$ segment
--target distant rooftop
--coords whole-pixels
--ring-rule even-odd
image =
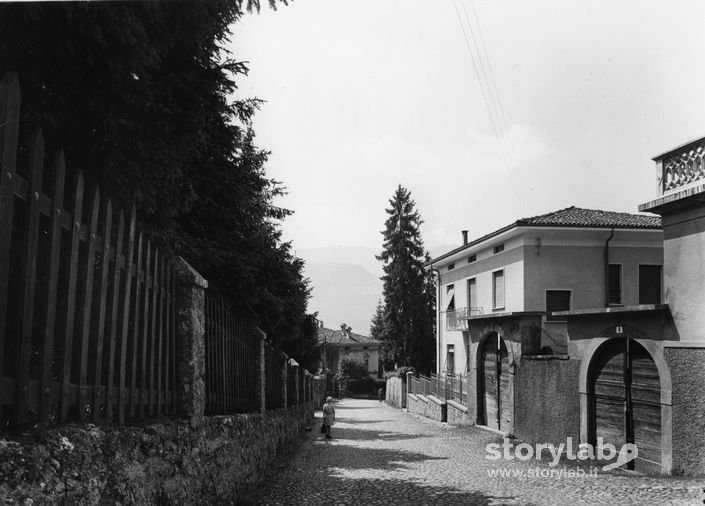
[[[365,345],[369,344],[373,345],[381,343],[380,342],[372,338],[352,332],[345,332],[341,329],[335,330],[322,327],[318,329],[318,342],[321,343],[347,345],[357,345],[361,344]]]
[[[628,213],[587,209],[572,206],[567,208],[541,215],[519,219],[513,223],[461,246],[430,261],[426,265],[436,262],[470,247],[474,246],[511,229],[524,226],[559,227],[573,227],[617,229],[661,229],[661,218],[657,216],[640,215]]]

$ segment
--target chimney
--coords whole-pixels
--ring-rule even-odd
[[[463,245],[466,245],[468,242],[468,230],[462,230],[463,241]]]

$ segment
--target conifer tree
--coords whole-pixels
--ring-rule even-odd
[[[428,276],[423,267],[424,261],[427,257],[420,231],[420,226],[423,222],[407,189],[399,185],[389,202],[390,206],[385,212],[389,215],[385,223],[383,250],[376,258],[383,262],[384,329],[382,350],[388,365],[413,366],[420,372],[430,372],[433,361],[434,328],[433,291],[428,289]]]
[[[375,313],[372,319],[370,329],[370,338],[381,341],[384,340],[385,309],[381,298],[378,302]]]

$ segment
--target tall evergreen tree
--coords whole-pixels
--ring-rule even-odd
[[[381,299],[378,302],[375,313],[372,319],[370,329],[370,337],[375,340],[384,341],[385,310],[384,305]]]
[[[423,263],[427,257],[420,232],[421,218],[415,207],[415,203],[407,189],[399,185],[389,202],[390,206],[386,211],[388,217],[385,223],[383,250],[376,258],[383,262],[384,274],[383,278],[384,312],[383,352],[388,363],[392,362],[401,366],[413,366],[420,372],[430,373],[432,365],[434,330],[433,290],[428,290],[428,273],[424,272]]]

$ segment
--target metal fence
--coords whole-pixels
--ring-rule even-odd
[[[23,424],[108,419],[123,423],[126,419],[175,413],[175,275],[173,266],[137,227],[134,206],[127,218],[94,186],[86,191],[84,177],[80,172],[67,184],[63,153],[54,155],[51,170],[45,173],[45,146],[41,129],[37,129],[30,140],[27,166],[19,167],[17,161],[20,100],[19,82],[15,73],[7,73],[0,84],[0,154],[3,169],[0,181],[0,429]]]
[[[417,395],[419,394],[425,396],[432,395],[441,399],[455,401],[467,407],[468,400],[469,380],[469,376],[447,374],[440,377],[432,373],[430,376],[419,375],[418,377],[410,376],[409,393]]]
[[[134,205],[128,217],[101,193],[97,185],[87,188],[82,172],[69,181],[63,154],[57,152],[47,164],[42,130],[37,128],[18,162],[20,90],[17,74],[7,73],[0,84],[0,431],[11,427],[81,420],[111,420],[117,422],[177,414],[177,387],[180,376],[177,359],[177,275],[174,262],[153,245],[150,237],[138,227]],[[234,413],[274,409],[313,399],[312,375],[288,364],[284,354],[262,339],[262,332],[235,319],[226,309],[224,301],[206,291],[205,320],[205,358],[206,413]]]
[[[205,301],[206,329],[205,341],[206,414],[242,413],[259,410],[260,342],[262,338],[258,329],[235,318],[228,310],[223,298],[213,294],[207,289]]]

